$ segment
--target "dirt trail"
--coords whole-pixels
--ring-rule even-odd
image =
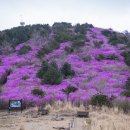
[[[11,112],[10,114],[6,112],[0,112],[0,130],[20,130],[21,127],[21,130],[57,130],[55,129],[60,127],[67,128],[68,128],[72,121],[73,120],[73,116],[62,116],[57,119],[59,120],[56,120],[55,115],[56,114],[52,113],[46,116],[42,116],[38,115],[33,112],[32,113],[22,112],[24,113],[16,112]],[[82,130],[82,119],[75,118],[74,124],[74,128],[71,130]],[[78,126],[77,124],[78,122]]]

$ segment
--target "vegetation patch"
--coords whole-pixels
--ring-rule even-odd
[[[87,33],[87,29],[88,31],[89,29],[94,27],[92,26],[94,25],[86,23],[84,24],[77,24],[75,27],[75,31],[76,33],[85,34]]]
[[[130,90],[126,90],[120,94],[123,96],[130,97]]]
[[[61,72],[66,79],[69,75],[70,77],[75,75],[75,72],[71,69],[71,65],[67,62],[65,62],[62,67],[61,70]]]
[[[37,75],[38,78],[42,79],[45,73],[48,71],[49,67],[48,63],[45,61],[43,61],[42,64],[41,68],[38,70]]]
[[[40,89],[38,88],[36,88],[32,90],[32,94],[37,96],[44,97],[46,93]]]
[[[122,44],[129,45],[130,41],[130,40],[129,36],[126,35],[122,33],[118,33],[114,31],[110,30],[103,30],[102,33],[104,35],[109,39],[109,43],[111,43],[113,45]]]
[[[100,61],[105,59],[105,58],[104,54],[99,54],[96,56],[96,60]]]
[[[75,48],[81,47],[85,45],[85,43],[87,40],[86,36],[82,34],[77,34],[76,36],[75,34],[72,40],[72,47]]]
[[[125,89],[130,90],[130,78],[128,78],[124,87]]]
[[[30,78],[28,75],[26,75],[22,77],[22,80],[26,80]]]
[[[112,55],[106,56],[107,61],[108,60],[118,60],[118,57],[114,54],[110,54]]]
[[[70,93],[73,93],[77,91],[79,89],[73,86],[68,86],[68,87],[62,90],[67,96],[67,101],[69,98]]]
[[[96,60],[100,61],[103,60],[118,60],[118,57],[114,54],[113,54],[106,56],[103,54],[99,54],[96,56]]]
[[[127,101],[122,101],[118,102],[117,107],[120,109],[118,110],[123,110],[124,113],[126,113],[130,112],[130,102],[126,100]]]
[[[74,51],[75,50],[71,47],[65,47],[64,50],[68,53],[73,53]]]
[[[130,65],[130,51],[125,51],[120,55],[124,56],[124,61],[129,67]]]
[[[49,66],[49,68],[43,76],[42,80],[42,84],[52,84],[50,85],[60,84],[62,80],[62,75],[59,69],[58,68],[57,64],[54,62],[52,62]]]
[[[92,61],[90,60],[92,59],[91,56],[87,55],[89,56],[86,56],[83,58],[84,62]]]
[[[29,46],[23,46],[23,48],[22,46],[18,52],[19,55],[27,54],[31,49],[31,47]]]
[[[98,49],[102,47],[101,46],[103,43],[103,41],[99,41],[98,43],[98,41],[94,41],[93,43],[96,49],[97,47]]]
[[[105,95],[101,94],[96,94],[98,95],[95,95],[92,97],[90,102],[91,104],[92,105],[101,107],[102,106],[110,106],[110,102],[109,98]]]

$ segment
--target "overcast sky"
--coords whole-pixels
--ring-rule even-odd
[[[42,23],[40,24],[49,23],[50,25],[56,22],[60,22],[64,21],[67,22],[71,22],[72,24],[81,23],[85,23],[85,22],[93,24],[95,26],[105,28],[113,28],[114,30],[121,31],[127,30],[130,31],[130,0],[0,0],[0,30],[7,29],[15,26],[19,26],[20,21],[22,20],[27,24],[25,25],[31,24]]]

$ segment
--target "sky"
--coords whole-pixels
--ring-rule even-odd
[[[122,31],[126,30],[130,31],[130,0],[0,0],[0,30],[8,29],[14,27],[15,27],[20,25],[20,21],[24,21],[26,25],[31,24],[45,24],[47,23],[51,25],[55,22],[69,22],[73,24],[73,25],[79,23],[87,23],[85,22],[92,24],[97,27],[106,28],[111,28],[117,31],[124,32]]]

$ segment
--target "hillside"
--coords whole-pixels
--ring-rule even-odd
[[[4,101],[8,101],[10,99],[23,99],[24,101],[33,105],[41,103],[45,101],[47,102],[51,102],[59,100],[63,101],[68,100],[75,102],[86,102],[90,100],[93,95],[98,94],[103,94],[109,97],[113,97],[118,100],[129,99],[130,97],[130,48],[130,33],[122,33],[116,32],[111,29],[108,30],[95,27],[89,24],[78,24],[74,26],[68,23],[56,23],[52,26],[46,25],[37,25],[14,28],[11,30],[7,30],[0,32],[1,55],[0,56],[0,81],[1,87],[0,100]]]

